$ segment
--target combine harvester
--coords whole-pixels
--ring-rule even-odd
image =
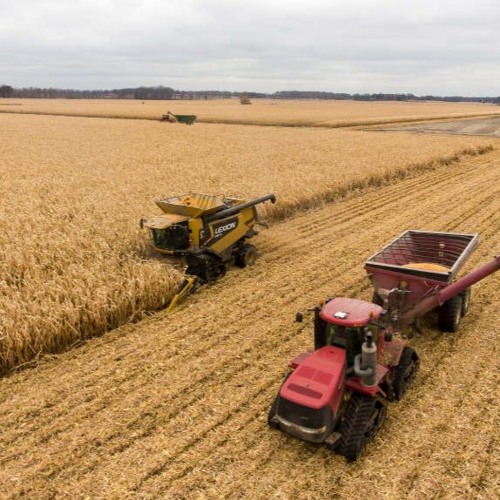
[[[441,330],[456,332],[463,316],[469,308],[471,286],[500,268],[500,255],[454,283],[456,275],[477,245],[478,235],[417,231],[407,231],[367,260],[365,268],[374,287],[374,303],[348,298],[334,298],[314,308],[314,351],[302,353],[290,362],[291,371],[285,380],[269,412],[268,424],[308,442],[324,443],[351,461],[356,460],[384,423],[388,402],[401,399],[415,377],[419,364],[417,353],[400,337],[401,328],[416,323],[423,314],[437,308]],[[302,321],[302,313],[297,313],[297,321]]]
[[[162,121],[172,123],[181,123],[189,125],[192,125],[195,121],[197,117],[197,115],[186,115],[174,114],[169,111],[165,114],[163,114],[160,121]]]
[[[241,268],[253,265],[257,257],[256,248],[246,241],[258,233],[253,227],[257,224],[267,226],[259,220],[256,205],[269,200],[274,204],[276,200],[275,194],[269,194],[250,201],[234,198],[228,198],[222,195],[207,195],[196,193],[189,193],[185,195],[161,199],[155,202],[164,213],[147,219],[141,219],[140,225],[150,230],[153,248],[160,253],[182,257],[186,262],[185,277],[177,293],[172,300],[168,309],[170,311],[189,294],[197,290],[201,285],[214,282],[226,273],[226,264],[232,260]]]

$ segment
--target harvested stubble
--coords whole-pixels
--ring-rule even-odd
[[[138,227],[138,217],[156,211],[153,201],[157,197],[191,190],[251,198],[274,190],[280,203],[264,207],[264,216],[277,219],[370,186],[386,184],[397,178],[457,161],[461,156],[489,150],[488,141],[479,138],[439,137],[322,130],[276,129],[211,125],[192,127],[165,127],[162,123],[80,118],[0,115],[3,176],[0,186],[3,229],[0,238],[0,324],[2,335],[0,346],[0,370],[5,371],[47,352],[56,352],[76,342],[142,316],[144,311],[159,308],[170,300],[180,278],[179,270],[151,258],[146,235]]]
[[[338,127],[418,121],[479,116],[500,115],[498,107],[492,104],[425,102],[376,102],[340,101],[255,100],[251,106],[241,106],[238,99],[217,100],[173,101],[107,100],[22,99],[0,99],[0,112],[17,113],[53,114],[94,117],[158,119],[169,110],[175,114],[197,115],[197,122],[291,126],[303,126]]]
[[[0,481],[9,497],[208,498],[446,498],[496,498],[498,489],[498,411],[500,400],[497,382],[500,359],[495,337],[499,320],[499,273],[474,286],[472,306],[457,335],[439,334],[430,319],[411,340],[423,362],[415,384],[400,403],[390,405],[388,422],[357,464],[350,464],[324,447],[309,445],[266,427],[266,414],[293,356],[312,345],[312,319],[293,325],[293,315],[326,296],[345,295],[369,299],[371,291],[362,266],[365,258],[405,228],[480,232],[481,244],[467,264],[468,271],[491,256],[499,249],[500,152],[496,151],[422,176],[356,197],[278,224],[257,236],[262,260],[254,267],[230,274],[210,289],[202,290],[171,316],[159,314],[140,323],[121,328],[32,371],[25,371],[2,380],[0,399]]]

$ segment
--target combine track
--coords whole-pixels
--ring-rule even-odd
[[[329,295],[347,295],[369,299],[371,292],[362,267],[365,258],[406,228],[480,232],[482,242],[468,268],[489,258],[500,249],[498,214],[500,210],[500,152],[494,152],[347,200],[284,222],[262,232],[256,241],[262,256],[255,268],[233,271],[214,286],[204,288],[171,315],[159,314],[136,325],[128,325],[36,368],[2,379],[0,393],[0,481],[8,497],[98,497],[137,498],[230,497],[327,498],[353,496],[421,497],[434,495],[451,498],[471,496],[493,497],[498,485],[498,412],[500,397],[497,389],[500,358],[495,337],[499,322],[499,276],[493,276],[474,287],[472,306],[458,336],[439,334],[432,320],[412,340],[423,361],[414,387],[401,403],[390,407],[387,425],[358,463],[350,465],[324,448],[306,444],[266,427],[266,413],[285,373],[288,359],[312,345],[312,323],[293,324],[294,313]]]

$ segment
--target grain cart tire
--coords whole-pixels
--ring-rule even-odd
[[[244,244],[241,249],[236,256],[235,262],[239,267],[244,268],[248,266],[252,266],[255,264],[257,257],[257,253],[256,249],[253,245],[249,244]]]
[[[416,352],[413,348],[407,346],[403,348],[399,364],[396,368],[394,374],[393,388],[394,390],[394,396],[399,402],[405,393],[411,385],[414,380],[420,364],[418,356]]]
[[[462,305],[463,301],[461,295],[457,295],[446,301],[439,309],[438,326],[441,331],[454,333],[458,331],[459,326],[462,315]]]
[[[385,419],[387,410],[385,405],[379,400],[375,398],[359,394],[353,394],[350,399],[340,426],[339,430],[341,437],[338,450],[340,454],[344,455],[349,462],[355,461],[361,455],[367,444],[371,441],[382,425]]]
[[[468,311],[470,305],[471,293],[471,289],[467,287],[460,295],[462,298],[462,304],[461,315],[462,317],[466,315]]]

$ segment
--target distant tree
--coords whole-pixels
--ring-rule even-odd
[[[174,89],[168,87],[160,86],[155,87],[140,87],[134,90],[134,99],[147,100],[169,100],[173,98],[174,93]]]
[[[12,97],[13,91],[13,87],[12,87],[8,85],[4,85],[0,86],[0,97],[4,98],[8,98]]]

